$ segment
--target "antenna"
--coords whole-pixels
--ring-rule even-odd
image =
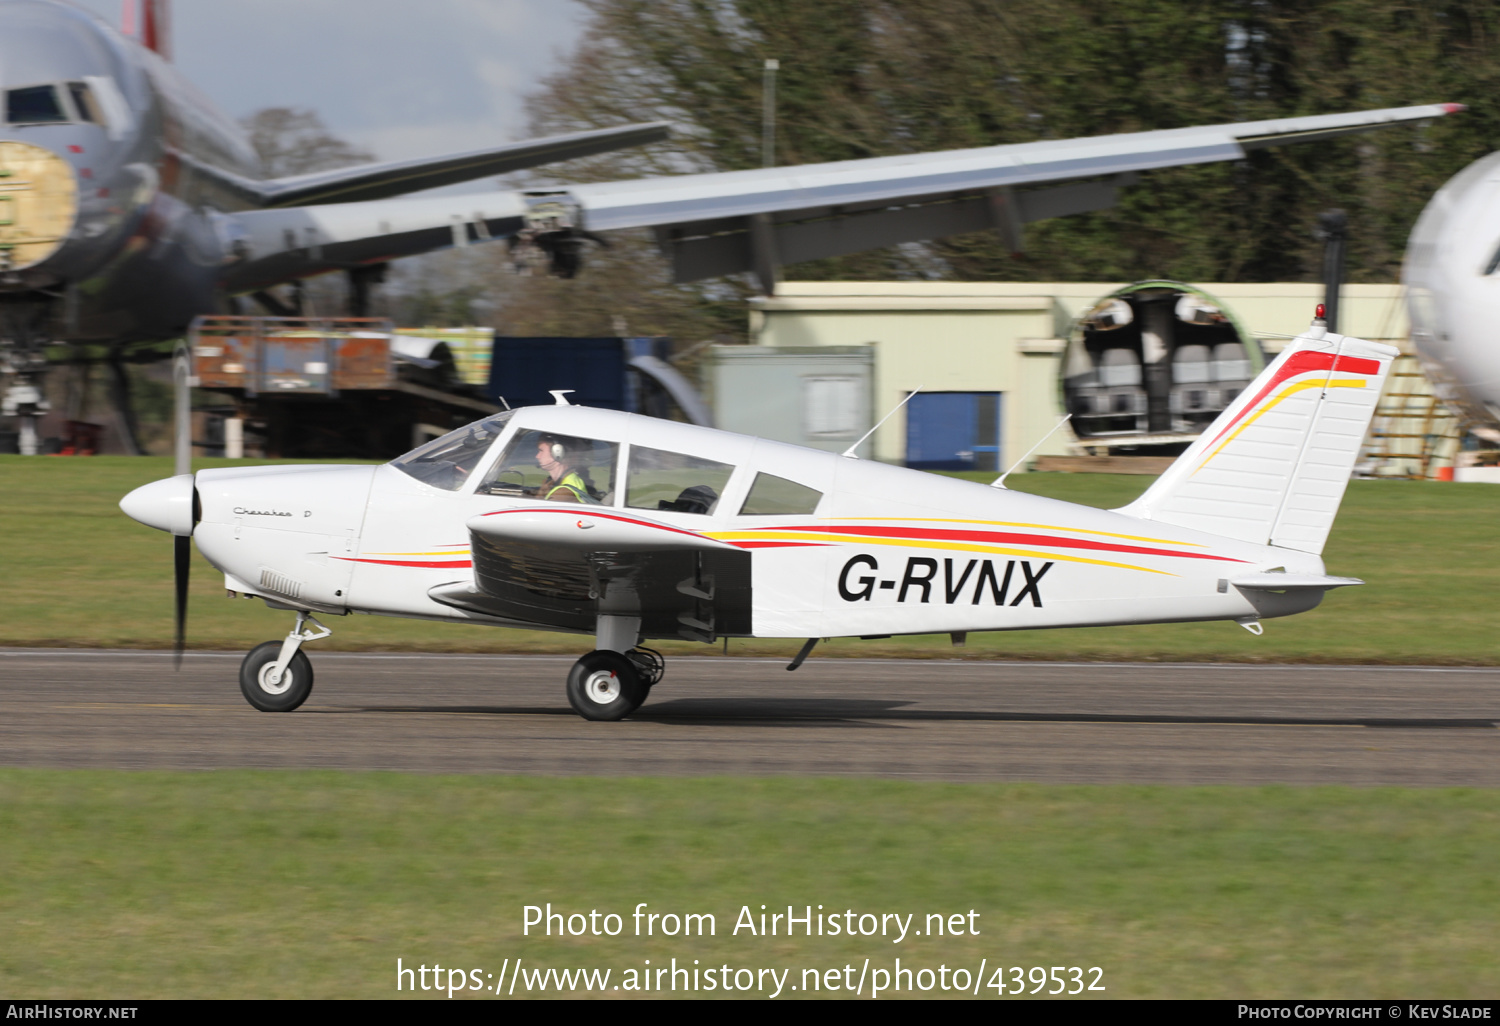
[[[840,455],[847,458],[858,459],[855,450],[875,433],[880,427],[917,394],[921,391],[924,386],[919,386],[904,398],[878,422],[858,440]]]
[[[561,390],[550,390],[549,394],[554,398],[554,405],[563,406],[568,406],[573,405],[565,398],[575,390],[569,389],[563,389]]]
[[[1071,419],[1071,413],[1067,414],[1029,450],[998,478],[991,483],[991,487],[1005,488],[1003,480],[1028,458],[1049,438],[1060,428]]]

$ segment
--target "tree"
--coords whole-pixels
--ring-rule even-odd
[[[278,178],[372,162],[375,157],[332,134],[315,111],[298,108],[266,108],[256,112],[241,121],[261,162],[263,174],[269,178]]]

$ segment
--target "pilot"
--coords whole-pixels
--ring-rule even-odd
[[[592,502],[587,485],[581,476],[573,470],[569,462],[568,440],[554,435],[542,435],[538,441],[536,460],[538,467],[548,475],[547,481],[539,487],[537,494],[539,498],[551,501],[572,502]]]

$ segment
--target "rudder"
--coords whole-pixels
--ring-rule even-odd
[[[1321,554],[1397,349],[1313,327],[1296,339],[1251,383],[1141,497],[1117,512],[1159,522],[1179,525],[1239,540]]]

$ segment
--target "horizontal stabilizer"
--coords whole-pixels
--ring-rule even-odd
[[[1253,574],[1231,579],[1229,583],[1242,590],[1253,590],[1276,591],[1310,589],[1330,589],[1340,587],[1361,585],[1366,583],[1360,579],[1309,574],[1278,573],[1277,572]]]
[[[1313,328],[1296,339],[1251,383],[1141,497],[1118,512],[1154,521],[1182,526],[1233,539],[1321,554],[1396,350],[1391,347]]]

